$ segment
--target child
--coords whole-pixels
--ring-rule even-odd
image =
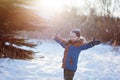
[[[83,50],[93,47],[95,45],[100,44],[100,41],[98,41],[94,40],[88,43],[84,44],[84,40],[81,38],[80,37],[80,31],[78,30],[73,30],[70,34],[71,39],[67,41],[63,39],[57,35],[55,36],[54,40],[57,42],[65,49],[64,54],[63,60],[62,63],[62,67],[64,70],[64,80],[73,80],[74,75],[77,69],[77,66],[79,54],[81,51],[82,50]]]

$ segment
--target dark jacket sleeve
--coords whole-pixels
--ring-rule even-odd
[[[90,42],[77,47],[79,50],[85,50],[94,46],[92,43],[92,41]]]

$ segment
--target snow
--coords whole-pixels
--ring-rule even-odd
[[[38,42],[38,46],[37,46],[34,48],[31,49],[36,52],[34,56],[35,58],[31,60],[20,60],[5,58],[1,58],[0,61],[0,80],[63,80],[63,70],[61,67],[61,65],[63,54],[64,49],[58,44],[56,42],[48,40],[44,41]],[[79,57],[78,69],[77,70],[74,77],[74,80],[120,80],[120,47],[113,47],[109,45],[103,44],[101,44],[94,47],[84,51],[82,51]],[[21,47],[24,48],[26,47]],[[34,41],[35,43],[35,40]]]

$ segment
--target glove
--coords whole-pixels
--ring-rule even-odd
[[[55,36],[53,39],[53,40],[57,40],[58,36],[56,33]]]
[[[93,45],[97,45],[100,44],[100,41],[98,40],[92,42]]]
[[[97,45],[101,43],[99,40],[95,40],[95,37],[92,42],[92,45]]]

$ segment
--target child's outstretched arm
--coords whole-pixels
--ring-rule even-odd
[[[78,49],[83,50],[90,48],[101,43],[99,40],[92,39],[94,40],[90,42],[82,45],[78,47]]]
[[[64,49],[67,44],[67,41],[66,41],[60,37],[56,34],[54,38],[54,40],[60,44]]]

